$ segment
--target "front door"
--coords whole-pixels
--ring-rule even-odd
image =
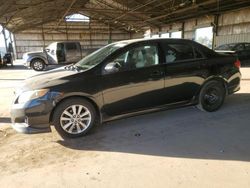
[[[117,63],[119,68],[118,72],[112,73],[104,73],[102,80],[103,92],[104,105],[103,112],[109,116],[113,116],[127,113],[135,111],[157,106],[162,104],[162,92],[164,88],[164,65],[160,64],[157,44],[152,44],[148,43],[146,44],[142,44],[138,46],[133,47],[122,53],[115,58],[111,61],[107,63],[104,67],[109,65],[111,63]]]
[[[58,64],[62,64],[65,63],[66,60],[65,55],[65,47],[64,43],[57,43],[56,55],[57,57]]]

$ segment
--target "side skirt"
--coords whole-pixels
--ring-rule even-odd
[[[107,122],[124,118],[136,116],[145,114],[155,112],[171,109],[182,107],[194,105],[198,102],[196,102],[192,100],[190,101],[184,101],[172,104],[158,106],[153,108],[148,109],[144,109],[137,111],[127,113],[119,115],[113,116],[109,116],[106,114],[102,114],[102,123],[103,123]]]

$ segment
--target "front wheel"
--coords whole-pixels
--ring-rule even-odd
[[[95,109],[91,103],[86,100],[79,98],[73,98],[62,102],[56,109],[53,118],[53,123],[58,133],[63,137],[79,137],[84,135],[88,133],[91,128],[96,124],[97,120],[96,110]]]
[[[45,69],[45,64],[43,60],[39,59],[34,59],[31,63],[32,70],[33,69],[36,71],[41,71]]]
[[[214,80],[206,83],[202,88],[199,95],[199,103],[197,106],[200,110],[210,112],[216,111],[217,110],[223,105],[226,93],[225,87],[222,85],[224,84],[218,81]]]

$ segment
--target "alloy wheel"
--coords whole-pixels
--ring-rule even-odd
[[[92,120],[90,110],[86,107],[82,105],[71,105],[62,112],[60,119],[60,124],[63,130],[70,134],[79,134],[85,131],[89,126]]]
[[[41,62],[38,61],[34,62],[33,66],[35,70],[42,70],[43,69],[43,65],[42,62]]]

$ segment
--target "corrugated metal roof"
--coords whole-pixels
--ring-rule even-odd
[[[47,23],[55,22],[54,26],[50,29],[54,30],[58,30],[62,22],[64,22],[64,17],[74,13],[80,13],[90,17],[91,20],[97,23],[105,24],[110,27],[115,27],[130,32],[141,31],[145,27],[149,26],[154,27],[159,27],[165,24],[171,23],[199,16],[211,14],[218,14],[222,12],[237,9],[244,7],[250,6],[250,0],[225,0],[221,1],[215,0],[0,0],[0,23],[10,30],[14,32],[22,31],[27,29],[39,27]],[[87,27],[88,25],[86,24],[85,30],[92,29]],[[83,28],[81,24],[78,28]]]

